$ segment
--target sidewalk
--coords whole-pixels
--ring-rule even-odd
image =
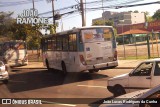
[[[119,60],[118,63],[119,65],[115,68],[120,69],[132,69],[136,67],[140,62],[145,61],[143,60]]]
[[[46,68],[43,64],[43,62],[28,62],[28,65],[24,66],[16,67],[13,68],[20,69],[46,69]]]
[[[118,61],[119,65],[115,68],[120,69],[132,69],[136,67],[139,63],[143,61],[144,60],[120,60]],[[20,69],[46,69],[46,68],[43,64],[43,62],[28,62],[28,65],[24,66],[16,67],[13,68]]]

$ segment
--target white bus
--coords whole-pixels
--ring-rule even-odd
[[[17,40],[13,41],[9,41],[0,43],[0,60],[4,62],[4,63],[9,65],[12,66],[27,65],[28,63],[27,49],[26,44],[24,41],[20,40]]]
[[[113,31],[113,27],[109,26],[93,26],[91,27],[87,27],[77,28],[70,30],[62,32],[52,35],[46,35],[42,40],[42,46],[43,60],[44,64],[48,69],[48,70],[52,69],[61,70],[65,74],[68,72],[77,72],[84,71],[88,70],[89,72],[93,72],[110,67],[114,67],[118,66],[117,56],[116,45],[115,36]]]

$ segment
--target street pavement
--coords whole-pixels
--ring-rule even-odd
[[[69,73],[65,76],[64,76],[59,72],[48,72],[48,70],[44,69],[14,69],[10,74],[9,84],[4,84],[0,83],[0,98],[27,98],[31,99],[38,98],[47,104],[37,105],[24,105],[22,106],[31,107],[83,107],[98,107],[99,103],[100,105],[104,99],[109,99],[113,97],[113,95],[108,91],[106,87],[107,85],[107,80],[113,76],[123,74],[131,71],[131,69],[117,69],[113,68],[115,69],[109,69],[100,71],[96,73],[83,72],[79,73]],[[20,107],[23,105],[16,105],[12,104],[14,105],[0,105],[0,107]]]
[[[119,65],[115,68],[120,69],[132,69],[138,65],[136,64],[138,64],[142,61],[144,60],[120,60],[118,61]],[[16,67],[13,68],[20,69],[45,69],[46,68],[43,63],[44,62],[29,62],[28,65],[24,66]]]
[[[31,62],[26,66],[16,67],[12,68],[13,72],[9,72],[10,76],[9,83],[7,84],[0,83],[0,98],[19,98],[40,99],[47,104],[37,105],[23,105],[25,107],[58,107],[97,107],[101,104],[103,103],[104,99],[109,99],[113,98],[113,96],[107,89],[107,83],[108,79],[117,75],[118,75],[130,72],[136,65],[142,61],[143,60],[119,60],[119,66],[113,69],[100,70],[99,72],[95,73],[83,72],[73,73],[69,73],[65,76],[60,72],[56,72],[54,71],[50,72],[44,67],[42,62]],[[12,104],[14,105],[0,105],[0,107],[21,107],[22,105]]]

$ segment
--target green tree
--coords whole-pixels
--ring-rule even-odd
[[[149,22],[153,21],[153,18],[151,17],[149,12],[147,11],[143,12],[140,13],[144,13],[145,17],[145,19],[148,23]]]
[[[41,27],[41,25],[37,25],[33,26],[29,24],[18,24],[14,23],[11,28],[10,31],[13,32],[14,35],[13,35],[10,37],[14,40],[25,40],[27,42],[28,46],[29,49],[38,48],[40,48],[40,40],[42,36],[43,36],[39,30]]]
[[[130,11],[127,12],[134,12],[130,10]]]
[[[160,9],[156,11],[152,17],[154,20],[159,20],[160,18]]]
[[[147,22],[151,22],[155,19],[153,19],[152,16],[147,16],[147,20],[146,18]]]
[[[40,31],[40,30],[42,27],[42,25],[35,25],[33,26],[29,24],[18,24],[16,23],[16,19],[14,19],[10,16],[14,13],[12,12],[0,12],[0,41],[17,40],[25,40],[27,42],[29,50],[30,49],[34,48],[35,49],[40,48],[40,43],[42,35],[43,36]]]
[[[135,10],[134,13],[139,13],[139,11],[137,10]]]
[[[12,32],[9,32],[9,30],[11,26],[14,22],[14,19],[10,16],[14,13],[12,12],[0,12],[0,38],[4,38],[4,37],[9,39],[9,36],[12,35]]]
[[[97,20],[92,23],[93,27],[95,25],[104,25],[113,26],[113,21],[107,20]]]

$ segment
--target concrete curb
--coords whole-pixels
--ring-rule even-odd
[[[116,67],[113,69],[134,69],[136,67]]]
[[[114,67],[116,68],[112,68],[115,69],[134,69],[136,67]],[[15,67],[11,69],[48,69],[44,67],[45,68],[39,68],[41,67],[37,68],[39,67],[35,68],[19,68]]]
[[[14,67],[14,68],[11,69],[48,69],[46,68],[21,68]]]

